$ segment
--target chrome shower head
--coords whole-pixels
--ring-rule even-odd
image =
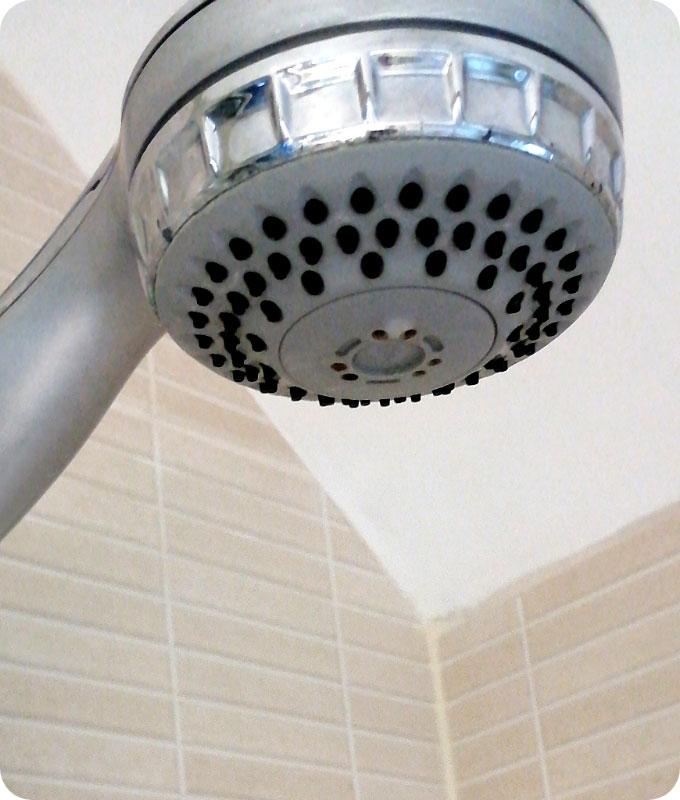
[[[120,144],[62,228],[6,296],[0,326],[1,394],[24,392],[29,401],[16,424],[0,433],[7,442],[17,429],[47,430],[46,414],[56,415],[55,451],[35,441],[16,477],[0,482],[0,511],[12,524],[62,469],[116,394],[131,369],[164,330],[207,368],[261,392],[349,407],[450,394],[457,385],[472,385],[535,353],[568,328],[594,299],[607,276],[620,238],[624,167],[618,80],[611,45],[589,6],[579,0],[428,0],[418,3],[346,0],[341,4],[252,1],[247,15],[235,13],[233,0],[204,0],[187,5],[148,48],[127,89]],[[52,358],[44,363],[42,386],[53,403],[34,395],[35,373],[16,356],[16,342],[41,316],[50,289]]]
[[[593,300],[609,271],[620,231],[623,160],[614,74],[589,72],[573,66],[569,49],[586,30],[599,40],[601,60],[610,52],[603,33],[587,10],[569,0],[523,9],[523,33],[506,30],[513,3],[494,3],[461,24],[457,19],[466,4],[448,3],[446,17],[382,19],[373,12],[351,25],[316,18],[314,35],[300,34],[245,58],[194,89],[152,130],[134,167],[131,188],[132,223],[142,257],[146,291],[163,325],[187,352],[218,373],[259,391],[352,406],[448,393],[458,384],[472,384],[533,354],[566,329]],[[565,24],[560,53],[545,46],[547,32],[567,13],[578,23],[578,31]]]

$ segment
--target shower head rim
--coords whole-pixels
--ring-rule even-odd
[[[574,0],[532,0],[531,7],[523,0],[454,0],[423,0],[415,10],[409,0],[377,0],[370,4],[357,0],[346,0],[341,4],[314,2],[306,4],[272,4],[264,0],[254,0],[249,4],[247,25],[232,0],[197,1],[189,4],[159,33],[140,60],[128,85],[123,112],[123,156],[129,176],[149,141],[177,108],[191,99],[197,88],[232,73],[245,65],[304,42],[313,42],[348,32],[348,25],[355,31],[385,28],[395,23],[406,28],[424,25],[432,30],[454,28],[461,32],[474,30],[509,43],[518,42],[550,55],[581,75],[602,97],[617,118],[621,120],[620,90],[614,54],[606,33],[590,11]],[[193,50],[197,41],[201,41],[201,52],[193,57],[190,69],[178,68],[183,62],[182,53]]]
[[[188,220],[214,199],[254,175],[328,149],[378,140],[435,139],[473,141],[522,153],[528,158],[541,158],[582,183],[600,201],[611,223],[615,245],[621,240],[623,216],[622,202],[625,179],[623,133],[612,111],[587,84],[560,65],[529,49],[499,47],[494,55],[478,36],[441,37],[451,47],[436,49],[408,32],[390,34],[391,48],[381,47],[382,38],[370,32],[331,40],[331,51],[302,47],[243,70],[211,87],[173,117],[146,151],[133,176],[130,189],[131,226],[141,255],[145,289],[154,306],[156,275],[167,247]],[[399,58],[406,52],[427,67],[433,58],[450,58],[452,76],[442,74],[442,92],[451,91],[447,82],[453,80],[456,92],[449,120],[401,120],[378,115],[371,99],[380,96],[380,79],[376,71],[375,58]],[[321,70],[332,75],[330,81],[317,81],[315,92],[320,99],[320,118],[324,113],[323,93],[333,81],[333,57],[339,69],[355,64],[357,103],[369,103],[354,126],[323,131],[323,125],[312,135],[300,135],[291,124],[299,97],[286,91],[282,81],[293,70]],[[256,110],[264,103],[272,120],[277,144],[238,163],[216,163],[225,156],[206,140],[206,129],[215,127],[213,109],[233,104],[237,115],[223,124],[233,126],[232,138],[248,120],[248,108],[238,108],[238,103],[251,94]],[[502,109],[490,109],[490,119],[470,121],[466,106],[474,80],[467,68],[468,59],[481,59],[485,82],[490,76],[502,83],[507,81],[508,70],[526,73],[525,83],[516,90],[522,93],[526,119],[502,119]],[[197,132],[204,173],[200,182],[195,181],[196,152],[190,177],[191,186],[180,190],[181,202],[173,205],[168,186],[181,184],[180,172],[197,143],[186,131]],[[552,93],[552,101],[565,113],[572,113],[579,130],[576,140],[566,125],[550,128],[550,143],[546,143],[543,122],[548,106],[546,92]],[[432,85],[423,83],[423,91],[432,93]],[[166,164],[175,164],[176,175]]]

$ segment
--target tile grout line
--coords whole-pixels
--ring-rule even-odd
[[[353,724],[351,700],[346,659],[338,599],[338,589],[330,522],[328,512],[328,502],[325,492],[319,487],[320,496],[322,507],[322,523],[325,536],[328,565],[331,588],[331,594],[338,653],[338,658],[346,723],[346,729],[353,788],[355,800],[361,800],[362,796],[358,770],[356,746]]]
[[[152,419],[151,423],[159,520],[161,562],[164,605],[171,678],[171,688],[175,734],[176,758],[180,797],[186,797],[187,793],[186,769],[183,748],[183,740],[177,656],[170,587],[167,531],[165,513],[163,474],[161,459],[160,434],[157,421],[158,405],[154,352],[148,355]]]
[[[273,428],[271,421],[264,415],[255,411],[244,405],[222,398],[218,394],[196,388],[163,374],[158,374],[159,384],[183,392],[196,399],[204,401],[215,406],[235,413],[246,418],[259,423],[266,428]],[[234,446],[247,450],[247,446],[227,445],[227,448]],[[293,465],[294,469],[304,473],[304,469]],[[206,436],[198,430],[197,435]],[[268,456],[278,461],[276,456]]]
[[[163,700],[169,699],[170,695],[169,690],[158,689],[138,684],[127,684],[113,679],[97,677],[52,667],[33,664],[11,659],[0,655],[0,671],[20,671],[24,674],[59,681],[68,682],[100,689],[111,689],[138,695],[148,698]]]
[[[453,744],[447,718],[441,659],[439,654],[438,635],[434,625],[425,625],[424,633],[426,638],[430,660],[434,690],[434,707],[439,743],[439,749],[442,761],[442,767],[448,800],[457,800],[458,795],[457,786],[457,779],[453,756]]]
[[[584,791],[596,791],[612,784],[635,779],[635,778],[645,776],[660,769],[671,768],[676,769],[680,764],[679,759],[664,759],[634,770],[610,776],[594,783],[572,789],[557,795],[556,800],[566,800],[569,798],[581,796]]]
[[[11,608],[6,606],[2,609],[4,617],[10,617],[67,629],[72,631],[106,637],[117,642],[135,645],[142,645],[152,649],[165,649],[167,646],[162,639],[156,639],[133,633],[127,633],[121,630],[115,630],[111,628],[101,628],[88,623],[69,620],[61,617],[51,615],[49,611],[45,610],[28,611],[16,608]]]
[[[643,714],[642,714],[620,723],[596,731],[551,748],[548,752],[551,754],[557,754],[565,752],[580,746],[585,743],[588,744],[614,734],[624,733],[645,725],[650,722],[654,722],[664,718],[667,715],[673,715],[680,711],[680,702]]]
[[[35,248],[36,252],[40,250],[44,243],[34,239],[22,233],[9,228],[0,222],[0,234],[6,235],[10,237],[18,240],[30,247]]]
[[[441,665],[445,668],[459,663],[469,657],[480,654],[485,650],[490,649],[511,639],[519,635],[519,630],[517,629],[499,635],[478,644],[471,648],[456,654],[445,659],[441,659]],[[451,633],[456,633],[455,629],[451,629]]]
[[[312,772],[322,772],[329,775],[346,776],[348,771],[346,766],[319,762],[309,762],[283,756],[266,755],[235,749],[224,749],[208,746],[191,744],[187,746],[187,750],[197,754],[210,755],[220,758],[227,757],[234,757],[253,763],[268,765],[278,765],[301,771]],[[434,788],[439,785],[418,777],[381,771],[370,771],[366,774],[382,778],[401,785]]]
[[[175,745],[172,740],[147,734],[105,728],[83,723],[70,723],[60,720],[36,718],[28,716],[23,713],[0,713],[0,722],[9,723],[15,725],[75,734],[79,737],[105,739],[146,745],[153,747],[170,750],[175,749]]]
[[[535,756],[517,760],[510,764],[501,766],[483,774],[467,779],[461,783],[461,788],[466,789],[505,776],[518,770],[530,767],[539,763],[539,758]]]
[[[523,649],[529,688],[529,692],[538,750],[545,800],[552,800],[552,795],[543,734],[539,713],[534,675],[532,666],[522,597],[520,595],[517,599],[517,611],[519,618]]]
[[[237,568],[220,561],[211,561],[201,554],[186,548],[176,548],[171,550],[171,555],[178,559],[182,559],[228,572],[233,572],[260,580],[268,581],[273,584],[288,587],[295,591],[308,593],[322,598],[327,599],[329,594],[282,581],[262,573],[258,573]],[[230,529],[229,534],[232,538],[245,539],[255,544],[264,545],[310,561],[320,567],[326,564],[326,556],[315,554],[302,550],[298,550],[267,540],[259,539],[255,536],[242,534]],[[353,565],[339,562],[340,567],[356,572],[369,579],[382,577],[377,573]],[[409,620],[395,616],[386,612],[376,611],[372,613],[383,615],[399,621],[409,622]]]
[[[43,121],[38,117],[28,115],[37,113],[31,107],[28,114],[21,109],[8,105],[2,100],[0,100],[0,111],[7,113],[12,116],[18,118],[38,132],[45,133],[45,126]],[[80,176],[80,171],[73,163],[65,168],[75,169]],[[72,161],[69,157],[68,162]]]
[[[3,613],[7,616],[41,622],[82,633],[103,636],[115,641],[135,645],[139,644],[158,650],[167,650],[167,645],[164,641],[154,640],[132,634],[127,634],[54,617],[46,617],[44,612],[28,612],[21,610],[3,608]],[[185,645],[176,645],[176,651],[181,651],[195,658],[218,663],[236,664],[260,672],[297,678],[301,677],[322,686],[340,686],[339,682],[324,677],[295,671],[279,666],[253,662],[242,657],[210,652]],[[426,700],[406,695],[395,695],[378,688],[367,686],[351,686],[356,690],[366,695],[395,701],[423,708],[429,706]],[[390,655],[366,649],[369,654],[390,659]],[[348,649],[363,651],[349,644]],[[143,688],[131,684],[128,688]],[[328,640],[327,644],[333,644],[333,640]]]
[[[62,580],[69,581],[97,590],[120,594],[157,603],[162,599],[160,593],[149,590],[138,588],[132,585],[118,583],[107,578],[101,578],[59,567],[54,567],[25,558],[0,552],[0,566],[8,566],[36,573],[40,575]]]
[[[680,551],[665,556],[659,560],[635,570],[627,575],[618,578],[605,585],[590,591],[574,599],[546,612],[540,614],[530,620],[529,627],[535,627],[545,622],[549,622],[557,618],[565,612],[581,608],[608,595],[637,581],[648,577],[680,562]]]
[[[123,684],[114,680],[95,678],[52,668],[31,665],[0,658],[0,672],[21,670],[25,674],[91,687],[95,689],[112,689],[146,698],[153,698],[159,700],[171,700],[171,691],[160,690],[138,685]],[[345,723],[338,723],[328,720],[297,715],[283,710],[278,710],[241,704],[235,701],[211,699],[187,692],[182,692],[179,699],[189,701],[194,705],[208,708],[237,710],[247,715],[260,718],[300,724],[341,732],[346,729]],[[374,737],[397,742],[407,741],[429,746],[437,744],[436,740],[426,739],[394,732],[361,728],[356,728],[357,732]],[[116,730],[100,728],[101,731],[115,734]]]
[[[121,787],[105,783],[98,783],[90,780],[72,779],[61,777],[55,777],[21,771],[11,771],[4,774],[5,778],[15,782],[23,781],[51,788],[55,786],[77,790],[106,791],[120,791]],[[131,797],[148,798],[152,800],[166,800],[170,797],[177,797],[176,794],[145,788],[125,787],[125,791],[129,793]]]
[[[183,561],[193,565],[204,567],[221,574],[235,575],[265,584],[276,589],[284,589],[291,594],[305,599],[316,600],[326,605],[330,605],[331,601],[329,595],[316,590],[295,585],[289,582],[269,576],[260,575],[247,570],[229,566],[220,562],[211,562],[206,558],[196,554],[178,552],[174,551],[169,552],[169,557],[176,561]],[[404,616],[399,616],[397,612],[380,611],[373,608],[365,608],[353,603],[338,603],[339,607],[345,609],[381,619],[415,630],[420,630],[413,622]],[[191,604],[208,609],[214,608],[205,602],[197,602],[186,600]],[[414,658],[395,655],[395,658],[400,658],[406,662],[425,663]],[[319,636],[324,637],[320,634],[310,634]],[[345,565],[339,565],[342,569]]]
[[[496,689],[504,686],[516,680],[524,675],[524,668],[519,669],[501,678],[487,683],[481,686],[473,688],[454,698],[446,701],[446,705],[448,709],[462,704],[471,699],[478,697]]]
[[[11,188],[7,186],[0,186],[0,191],[36,208],[49,216],[58,220],[58,225],[62,220],[63,211],[43,203],[42,202]]]
[[[543,712],[549,712],[569,706],[584,699],[589,698],[613,688],[617,688],[629,681],[649,674],[672,664],[680,659],[680,651],[676,651],[669,656],[663,656],[648,662],[642,666],[619,673],[608,679],[584,688],[578,692],[567,695],[549,703],[543,705]]]
[[[78,181],[63,174],[49,165],[34,158],[13,148],[8,148],[4,144],[0,144],[0,152],[7,155],[11,158],[27,163],[38,171],[43,173],[60,182],[62,181],[77,193],[82,193],[87,185],[84,181]]]
[[[516,716],[473,734],[467,734],[456,739],[456,747],[462,747],[479,741],[487,737],[496,735],[503,732],[524,722],[533,721],[533,716],[531,712],[523,712]]]
[[[593,645],[597,645],[622,633],[626,633],[655,621],[667,614],[673,614],[680,611],[680,602],[670,606],[665,606],[635,619],[620,624],[616,627],[597,634],[586,640],[554,654],[537,660],[536,666],[542,667],[583,652]]]
[[[153,554],[158,554],[158,549],[152,545],[144,543],[138,540],[125,538],[120,534],[99,528],[94,523],[89,527],[87,522],[69,521],[46,513],[33,510],[25,517],[25,521],[43,525],[64,532],[72,529],[79,533],[95,538],[100,538],[113,545],[118,545],[138,553]]]

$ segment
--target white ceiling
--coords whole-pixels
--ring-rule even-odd
[[[506,374],[445,399],[429,400],[420,406],[356,411],[297,406],[272,398],[262,400],[266,411],[365,536],[394,577],[427,616],[472,603],[528,571],[574,553],[633,520],[680,498],[680,213],[678,209],[680,118],[677,102],[677,76],[680,72],[680,32],[671,13],[649,0],[593,0],[614,38],[623,79],[629,170],[626,233],[613,275],[588,315],[550,348]],[[121,95],[137,56],[157,29],[182,3],[178,0],[52,0],[30,0],[11,13],[0,33],[0,59],[43,112],[83,170],[93,172],[117,135]]]

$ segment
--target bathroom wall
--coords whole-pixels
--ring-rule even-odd
[[[667,794],[676,782],[680,766],[680,504],[635,525],[594,550],[538,576],[531,577],[477,609],[458,615],[440,628],[438,655],[448,723],[448,748],[450,767],[456,776],[459,800],[649,800]]]
[[[82,453],[30,516],[0,546],[0,772],[12,792],[32,800],[124,800],[178,797],[271,800],[444,800],[428,642],[412,608],[247,393],[196,366],[166,340],[143,363]],[[83,180],[38,117],[4,79],[0,78],[0,280],[4,286],[33,254],[77,196]]]

